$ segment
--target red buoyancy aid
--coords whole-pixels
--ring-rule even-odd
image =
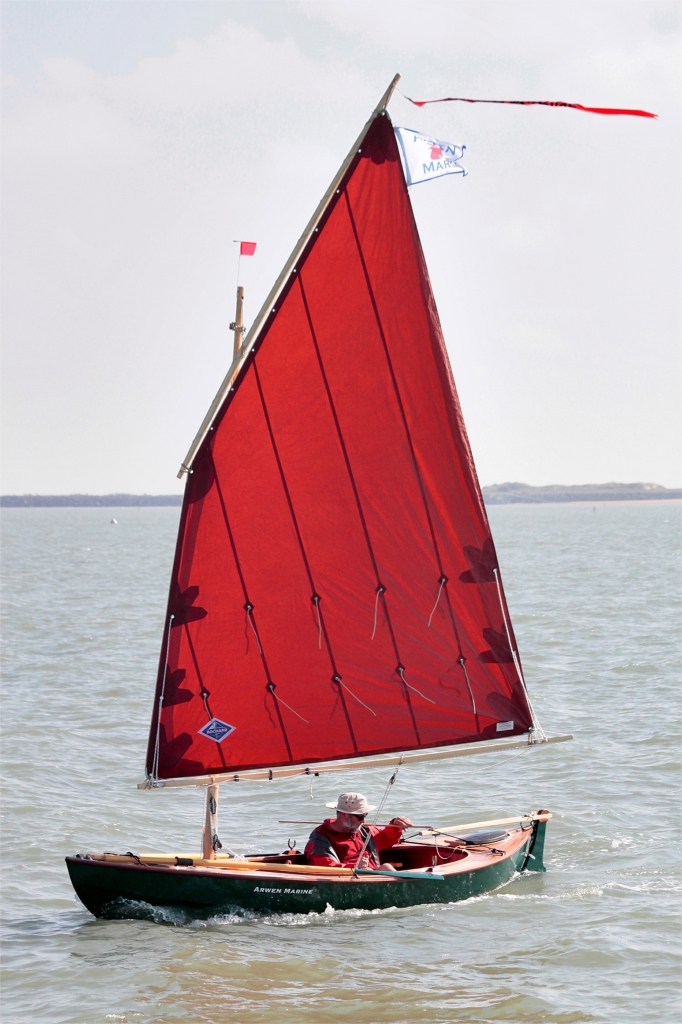
[[[336,867],[340,866],[354,868],[365,841],[368,828],[371,835],[366,851],[372,868],[380,868],[379,851],[390,848],[402,840],[403,829],[393,825],[381,827],[370,825],[364,825],[354,833],[345,833],[339,832],[330,827],[335,819],[327,819],[311,833],[305,849],[306,860],[312,865]]]

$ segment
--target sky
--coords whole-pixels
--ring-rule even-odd
[[[4,0],[2,7],[2,493],[180,493],[177,470],[230,363],[238,238],[258,241],[257,255],[241,262],[249,325],[348,149],[396,71],[404,94],[420,99],[454,95],[498,99],[542,99],[652,110],[660,119],[605,117],[554,108],[443,104],[416,109],[397,92],[389,107],[393,122],[466,147],[467,178],[447,177],[412,188],[411,196],[481,483],[566,484],[649,481],[676,488],[682,484],[680,402],[680,4],[670,2],[469,0],[410,3],[262,0]]]

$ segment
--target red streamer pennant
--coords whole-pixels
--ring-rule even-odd
[[[522,101],[500,100],[473,99],[458,97],[447,97],[433,100],[421,101],[416,101],[402,94],[408,101],[419,107],[432,103],[449,102],[484,103],[515,105],[542,105],[554,107],[565,107],[592,113],[607,115],[626,115],[653,118],[658,118],[657,114],[641,110],[631,109],[586,107],[580,104],[576,104],[559,101]]]

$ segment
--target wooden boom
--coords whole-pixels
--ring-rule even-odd
[[[537,748],[556,743],[564,742],[574,739],[572,734],[549,736],[541,741],[534,741],[532,733],[526,733],[509,739],[491,740],[463,744],[453,747],[386,756],[364,757],[349,761],[245,770],[241,772],[159,780],[149,778],[138,784],[137,789],[174,788],[178,787],[216,785],[222,783],[237,783],[243,781],[271,781],[275,779],[299,776],[310,776],[351,771],[359,769],[393,767],[426,761],[435,761],[482,753],[491,753],[526,747]]]

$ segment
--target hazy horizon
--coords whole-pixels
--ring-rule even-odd
[[[418,99],[454,95],[500,99],[541,99],[654,110],[659,120],[598,116],[562,109],[454,104],[415,108],[398,92],[389,107],[394,122],[466,146],[467,178],[444,178],[413,188],[411,194],[480,481],[576,484],[591,480],[680,484],[680,201],[679,5],[664,2],[423,2],[417,19],[407,3],[162,1],[152,3],[16,0],[2,5],[3,103],[3,251],[2,494],[180,493],[176,472],[230,362],[237,237],[257,241],[257,256],[241,261],[249,324],[356,135],[396,70],[404,93]]]

